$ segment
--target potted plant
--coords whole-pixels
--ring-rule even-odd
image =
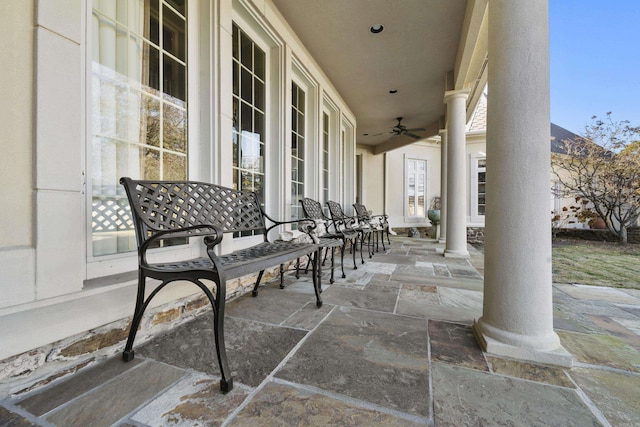
[[[430,221],[432,225],[437,226],[440,221],[440,216],[441,200],[440,196],[435,196],[431,198],[431,199],[429,208],[427,212],[427,216]]]

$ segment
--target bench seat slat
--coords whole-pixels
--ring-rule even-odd
[[[318,247],[316,244],[281,242],[264,242],[254,246],[217,257],[221,260],[226,279],[232,279],[263,270],[307,255],[316,251]],[[212,261],[208,258],[197,258],[195,259],[174,262],[158,263],[149,264],[148,269],[164,273],[174,273],[191,272],[195,270],[211,271],[214,267]]]

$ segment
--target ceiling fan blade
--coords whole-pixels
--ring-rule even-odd
[[[422,139],[423,137],[407,132],[404,133],[404,134],[413,138],[418,139]]]
[[[413,128],[411,129],[406,129],[406,131],[411,132],[422,132],[427,131],[423,128]]]

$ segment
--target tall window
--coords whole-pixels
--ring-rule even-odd
[[[233,146],[233,187],[237,189],[256,192],[263,203],[265,191],[265,101],[266,95],[265,82],[266,78],[265,53],[234,22],[233,29],[233,130],[232,138]]]
[[[95,1],[92,16],[92,75],[91,82],[92,104],[92,145],[89,149],[91,159],[92,243],[94,256],[119,253],[134,250],[136,246],[128,205],[124,191],[118,182],[121,176],[130,176],[134,178],[183,180],[187,178],[187,37],[186,0],[132,0],[128,1]]]
[[[472,153],[470,157],[470,168],[469,172],[470,180],[469,194],[470,200],[469,199],[470,222],[480,224],[484,222],[484,219],[486,207],[486,158],[484,153]]]
[[[477,209],[478,215],[483,216],[485,215],[485,209],[486,205],[485,201],[486,171],[486,158],[482,158],[477,160],[476,172],[477,176]]]
[[[426,212],[426,160],[411,159],[407,159],[407,217],[424,217]]]
[[[329,199],[329,130],[329,115],[323,112],[322,148],[322,186],[321,190],[322,198],[322,205],[324,206]]]
[[[291,112],[292,116],[291,139],[291,168],[292,172],[291,181],[291,219],[293,220],[304,217],[302,209],[301,200],[304,196],[305,156],[305,92],[296,84],[292,82],[292,98],[291,102],[292,108]]]

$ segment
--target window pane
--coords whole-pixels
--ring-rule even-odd
[[[257,77],[263,81],[267,80],[266,79],[265,68],[265,54],[260,48],[254,48],[254,61],[255,66],[254,68],[254,72]]]
[[[255,107],[260,110],[264,111],[265,107],[265,90],[264,83],[254,77],[254,89]]]
[[[165,6],[163,9],[163,49],[176,57],[181,61],[185,61],[186,57],[186,47],[185,24],[184,19],[174,12],[169,8]]]
[[[92,34],[93,38],[91,90],[92,96],[91,131],[93,136],[90,151],[91,160],[92,225],[93,255],[97,256],[135,250],[135,239],[131,223],[122,223],[115,228],[104,221],[114,221],[118,214],[105,208],[118,208],[124,195],[118,181],[121,176],[149,179],[187,179],[187,155],[186,64],[180,60],[186,60],[186,19],[165,5],[161,13],[159,0],[114,0],[94,2]],[[185,14],[186,6],[185,0],[170,0],[179,12]],[[126,202],[120,209],[129,209]]]
[[[243,102],[241,104],[241,131],[252,132],[252,120],[253,112],[251,106]]]
[[[140,136],[139,140],[141,143],[157,147],[160,147],[160,112],[161,104],[160,100],[154,97],[143,94],[141,96],[141,109],[139,129],[140,129]]]
[[[169,4],[173,7],[180,13],[184,16],[186,8],[185,0],[166,0],[168,4]]]
[[[160,42],[159,33],[160,35],[159,8],[159,0],[150,0],[145,3],[145,12],[148,5],[149,9],[150,18],[145,18],[145,22],[149,22],[149,29],[145,28],[143,34],[146,37],[153,43],[159,46]]]
[[[165,153],[163,156],[163,179],[168,180],[186,180],[187,162],[187,157],[183,155],[178,155],[170,153]]]
[[[240,46],[241,62],[246,68],[250,70],[253,69],[253,63],[252,59],[253,53],[253,43],[248,36],[241,32]]]
[[[143,64],[148,64],[146,68],[146,77],[142,79],[142,83],[158,91],[160,90],[160,55],[158,49],[144,42]]]
[[[142,173],[142,177],[147,180],[155,180],[160,179],[160,152],[161,151],[149,148],[145,148],[140,151],[140,169]]]
[[[264,141],[264,114],[258,111],[254,111],[253,133],[257,135],[256,136],[260,141]]]
[[[172,102],[179,103],[186,100],[186,83],[185,66],[167,55],[163,55],[163,92],[168,95],[167,99]]]
[[[187,133],[186,125],[187,123],[186,110],[175,107],[169,104],[164,104],[163,126],[164,138],[163,148],[182,153],[186,153],[186,145]]]
[[[243,68],[241,70],[241,79],[240,83],[241,87],[241,93],[242,99],[246,102],[250,104],[253,102],[253,90],[251,73],[247,69]]]

